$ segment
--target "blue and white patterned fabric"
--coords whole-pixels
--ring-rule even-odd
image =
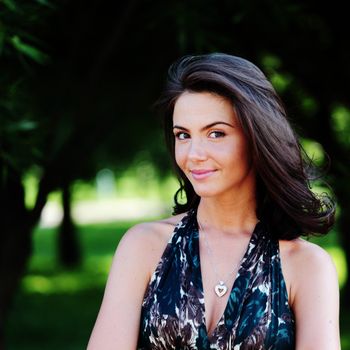
[[[240,265],[224,312],[212,333],[208,335],[205,323],[205,306],[200,266],[199,245],[199,236],[196,209],[191,209],[177,225],[146,290],[142,306],[138,350],[196,349],[201,350],[213,349],[234,350],[280,349],[286,350],[295,349],[295,321],[293,313],[288,303],[288,296],[281,268],[278,241],[272,238],[262,223],[258,222],[252,234],[246,251]]]

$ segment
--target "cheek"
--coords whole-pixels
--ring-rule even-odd
[[[185,153],[183,149],[183,147],[179,147],[178,145],[175,145],[175,159],[178,166],[182,169],[184,168],[185,162]]]
[[[246,164],[249,160],[249,153],[247,149],[246,144],[244,140],[238,139],[232,141],[229,146],[228,144],[226,148],[227,149],[222,150],[222,155],[223,159],[226,159],[226,162],[233,164],[236,166],[246,166]]]
[[[250,153],[245,142],[242,142],[237,149],[236,156],[236,161],[241,164],[242,167],[245,168],[250,167]]]

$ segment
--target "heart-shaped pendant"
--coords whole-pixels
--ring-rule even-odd
[[[220,280],[219,284],[216,285],[214,289],[217,296],[220,297],[224,296],[225,295],[227,291],[227,287],[222,280],[221,282]]]

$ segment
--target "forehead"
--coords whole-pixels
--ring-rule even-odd
[[[213,93],[207,92],[183,92],[177,100],[174,107],[173,116],[173,120],[174,124],[178,124],[183,126],[187,126],[194,123],[197,124],[207,124],[213,122],[222,121],[230,123],[235,122],[236,118],[233,106],[231,102],[228,99]]]

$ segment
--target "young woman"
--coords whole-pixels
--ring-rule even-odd
[[[183,57],[170,67],[167,85],[158,105],[164,116],[165,134],[181,186],[175,197],[174,216],[155,222],[142,223],[133,227],[124,235],[115,254],[100,311],[88,346],[88,350],[101,349],[261,349],[340,350],[339,329],[339,295],[337,275],[332,259],[322,248],[301,238],[315,233],[326,234],[334,221],[334,204],[328,196],[316,196],[310,189],[308,170],[298,140],[287,120],[285,111],[278,96],[264,75],[255,65],[244,59],[224,54]]]

